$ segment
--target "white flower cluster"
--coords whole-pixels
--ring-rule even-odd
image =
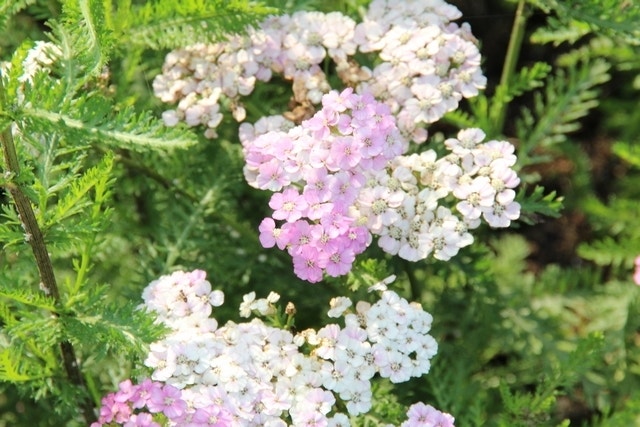
[[[222,303],[222,294],[218,291],[212,291],[203,271],[195,271],[190,273],[178,272],[152,282],[143,292],[144,306],[158,315],[158,319],[171,328],[171,333],[163,340],[153,344],[144,365],[154,369],[152,379],[170,384],[180,389],[190,411],[208,407],[213,401],[231,415],[234,426],[286,426],[285,418],[293,425],[349,426],[349,415],[365,414],[372,406],[371,380],[376,373],[397,383],[429,372],[431,358],[437,353],[437,343],[428,333],[433,318],[417,304],[408,302],[391,291],[382,288],[380,300],[374,304],[358,302],[354,313],[346,312],[351,304],[347,298],[332,301],[331,316],[344,316],[344,326],[330,324],[317,331],[307,330],[295,336],[289,331],[268,326],[258,318],[245,323],[229,322],[220,328],[209,315],[211,307]],[[242,309],[269,313],[271,304],[278,300],[277,295],[273,294],[264,300],[255,300],[255,295],[246,296]],[[337,401],[346,409],[347,413],[338,412]]]
[[[18,81],[23,84],[32,84],[34,78],[39,72],[50,73],[52,69],[53,64],[62,56],[62,52],[56,44],[50,42],[36,41],[32,48],[28,50],[26,57],[22,60],[22,74],[18,77]],[[8,74],[11,69],[11,62],[5,61],[0,61],[0,76]],[[21,87],[17,94],[19,103],[24,100],[24,94]]]
[[[164,102],[173,103],[178,102],[177,109],[167,111],[162,115],[166,124],[172,126],[183,120],[190,126],[206,125],[205,137],[214,138],[216,134],[215,130],[222,118],[219,103],[222,95],[228,100],[235,120],[244,121],[246,113],[240,99],[254,91],[256,81],[269,81],[274,73],[282,74],[285,79],[292,81],[295,101],[300,104],[319,103],[322,95],[330,90],[326,77],[320,65],[328,55],[337,64],[347,61],[347,56],[355,54],[356,46],[353,40],[355,21],[339,13],[301,12],[289,16],[269,17],[256,29],[250,29],[248,36],[232,36],[228,41],[214,44],[199,44],[171,52],[166,57],[162,74],[157,76],[153,83],[155,94]]]
[[[166,58],[162,73],[153,82],[154,92],[163,102],[178,103],[177,108],[163,113],[165,124],[172,126],[182,120],[191,126],[205,125],[205,136],[213,138],[222,118],[219,105],[225,97],[236,120],[244,121],[246,114],[240,99],[253,91],[257,81],[269,82],[274,72],[292,82],[293,94],[291,116],[297,119],[311,116],[324,93],[330,92],[331,88],[322,66],[328,57],[333,61],[337,75],[344,85],[357,88],[358,93],[370,92],[378,99],[388,104],[397,119],[399,128],[407,138],[419,143],[426,141],[427,133],[423,126],[438,120],[447,112],[456,109],[461,98],[474,96],[485,86],[486,80],[480,68],[480,54],[468,25],[459,26],[449,21],[462,16],[458,9],[442,0],[393,2],[389,0],[373,0],[370,5],[362,23],[357,24],[350,18],[339,13],[301,12],[267,19],[245,36],[236,36],[225,42],[211,45],[200,44],[171,52]],[[357,63],[354,56],[358,50],[364,53],[377,53],[374,70]]]
[[[516,161],[513,145],[505,141],[494,141],[482,142],[486,135],[479,129],[472,128],[460,131],[456,138],[447,139],[444,144],[451,153],[439,159],[433,150],[395,158],[387,169],[371,179],[359,194],[350,214],[367,226],[371,232],[379,236],[378,244],[385,251],[411,261],[423,259],[432,254],[436,259],[447,260],[456,255],[460,248],[470,245],[474,237],[467,231],[479,227],[482,217],[491,227],[508,227],[520,214],[520,206],[515,200],[515,187],[521,182],[513,168]],[[443,204],[448,197],[453,200],[458,215]]]
[[[53,63],[62,56],[62,52],[58,46],[50,42],[37,41],[33,47],[29,51],[22,64],[24,68],[23,72],[18,81],[25,82],[32,82],[36,74],[41,71],[46,71],[50,70]]]
[[[400,2],[389,0],[373,0],[362,22],[355,29],[355,39],[361,52],[379,52],[380,63],[374,68],[371,79],[363,82],[359,87],[359,91],[369,91],[377,98],[386,102],[397,116],[398,128],[417,144],[426,140],[426,132],[419,123],[432,123],[443,117],[445,113],[456,109],[461,99],[475,96],[486,86],[486,79],[480,67],[480,52],[468,24],[458,25],[449,21],[461,18],[461,11],[441,0],[409,0]]]

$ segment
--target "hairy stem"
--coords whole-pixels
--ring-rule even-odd
[[[5,174],[16,179],[4,184],[13,199],[25,232],[25,238],[32,248],[40,278],[41,289],[55,300],[56,304],[61,305],[61,299],[51,261],[42,232],[38,224],[31,202],[22,190],[19,183],[20,167],[11,131],[10,124],[0,134],[0,143],[5,161]],[[73,346],[69,341],[65,340],[59,343],[67,378],[75,385],[86,389],[80,369],[78,365]],[[96,420],[91,400],[85,399],[81,404],[85,421],[89,424]],[[2,84],[0,80],[0,105],[5,104]],[[53,313],[55,317],[58,313]]]
[[[528,16],[528,12],[526,8],[526,0],[519,0],[510,37],[504,64],[499,85],[504,86],[508,85],[516,69],[517,64],[524,37]],[[495,125],[496,133],[503,133],[507,110],[507,104],[501,103],[498,105],[499,111]]]

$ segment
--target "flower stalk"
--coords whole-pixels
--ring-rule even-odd
[[[508,47],[499,85],[502,86],[508,86],[510,80],[516,69],[517,64],[524,37],[529,12],[526,7],[526,0],[520,0],[517,7]],[[498,105],[499,111],[496,122],[496,132],[502,134],[506,118],[507,107],[507,103],[501,103]]]

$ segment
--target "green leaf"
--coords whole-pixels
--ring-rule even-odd
[[[40,292],[37,293],[30,289],[17,289],[7,286],[3,286],[0,290],[0,297],[15,303],[30,307],[30,309],[41,309],[53,312],[57,311],[55,302],[52,298],[47,296]]]
[[[610,80],[609,70],[610,66],[605,60],[596,60],[571,66],[567,69],[560,69],[545,81],[544,92],[535,92],[533,109],[524,108],[516,125],[518,137],[523,143],[519,153],[520,160],[519,165],[522,167],[533,163],[530,157],[534,150],[541,148],[549,147],[567,140],[567,135],[581,128],[580,119],[584,117],[593,109],[599,105],[599,92],[596,87]]]
[[[43,377],[39,374],[31,374],[26,367],[29,359],[19,356],[21,355],[12,348],[6,348],[1,350],[0,351],[0,382],[4,381],[7,382],[25,382],[34,380]]]
[[[578,255],[584,259],[589,260],[601,266],[611,266],[615,267],[624,266],[632,266],[634,260],[640,252],[640,243],[637,239],[624,236],[618,239],[611,237],[605,237],[602,239],[588,244],[584,243],[579,246],[577,250]]]
[[[274,14],[276,9],[267,7],[255,2],[244,0],[187,0],[183,1],[165,0],[146,1],[142,6],[134,7],[134,12],[130,14],[133,19],[120,23],[116,23],[128,42],[132,44],[153,49],[176,48],[198,43],[204,43],[218,41],[226,38],[229,34],[245,32],[247,27],[256,23],[262,18],[270,14]]]
[[[530,0],[530,2],[539,7],[547,13],[553,11],[557,19],[549,20],[549,33],[561,32],[563,28],[571,27],[573,21],[588,25],[591,31],[602,33],[616,37],[633,44],[640,45],[640,29],[638,25],[640,21],[640,2],[632,0]]]
[[[74,342],[81,346],[90,348],[91,354],[98,359],[105,357],[110,353],[115,352],[121,354],[135,355],[139,357],[144,356],[148,350],[148,345],[163,336],[164,328],[154,323],[154,318],[149,314],[137,309],[135,304],[131,303],[119,304],[118,306],[105,305],[103,301],[101,307],[63,319],[64,328]]]
[[[110,117],[101,117],[94,112],[84,110],[85,116],[74,114],[67,114],[35,108],[27,108],[22,111],[30,126],[41,126],[45,129],[55,129],[66,134],[70,140],[80,140],[88,143],[93,141],[102,143],[112,146],[134,150],[184,148],[196,144],[198,140],[194,133],[182,126],[171,128],[165,126],[163,122],[148,112],[138,113],[132,108],[127,108]]]
[[[492,106],[490,109],[492,119],[496,120],[499,109],[496,105],[506,104],[513,100],[514,98],[532,90],[543,86],[546,78],[552,69],[550,65],[544,62],[535,62],[532,66],[521,68],[517,75],[513,75],[507,85],[499,85],[496,89],[495,93],[491,100]]]
[[[545,195],[544,193],[545,189],[540,186],[536,186],[531,194],[525,195],[525,189],[521,188],[518,193],[516,199],[521,204],[521,215],[520,220],[527,224],[532,225],[539,221],[538,215],[542,215],[556,218],[560,216],[560,212],[563,207],[563,197],[557,197],[555,191]]]
[[[554,47],[564,43],[574,44],[578,40],[591,32],[591,28],[586,23],[574,20],[567,21],[565,20],[561,21],[555,17],[549,17],[547,21],[547,27],[541,27],[535,30],[531,36],[531,42],[541,44],[553,43]]]
[[[640,144],[618,141],[613,144],[612,149],[613,153],[628,163],[637,168],[640,168]]]
[[[35,3],[37,0],[2,0],[0,3],[0,33],[5,31],[7,24],[8,20],[15,15],[28,6]]]
[[[106,182],[110,181],[110,175],[113,164],[113,155],[107,155],[100,164],[86,171],[81,177],[74,179],[53,209],[49,211],[49,215],[45,224],[45,228],[55,225],[74,215],[82,213],[86,213],[86,208],[92,207],[93,201],[88,196],[89,192],[99,187],[104,187]]]
[[[79,90],[83,88],[91,79],[99,75],[103,70],[108,60],[109,54],[113,44],[113,36],[110,30],[105,25],[105,17],[104,2],[100,0],[68,0],[63,2],[63,14],[61,20],[48,23],[53,28],[52,40],[61,49],[62,53],[57,69],[63,76],[64,85],[67,89],[66,94],[68,99]]]

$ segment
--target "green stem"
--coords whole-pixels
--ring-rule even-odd
[[[30,245],[36,261],[36,265],[39,273],[41,289],[55,300],[57,305],[62,305],[61,299],[52,264],[43,235],[36,218],[31,202],[21,188],[20,179],[20,167],[11,129],[11,125],[7,125],[0,134],[0,141],[5,161],[5,173],[14,178],[4,184],[13,199],[25,232],[25,239]],[[69,341],[64,340],[59,343],[65,370],[68,378],[74,385],[86,389],[73,347]],[[91,400],[85,398],[81,405],[85,421],[89,424],[96,420]],[[6,105],[4,89],[0,78],[0,107]],[[57,313],[52,314],[57,317]]]
[[[524,36],[529,13],[526,8],[526,0],[520,0],[517,7],[508,47],[499,85],[507,87],[510,80],[515,72]],[[496,133],[501,134],[503,131],[506,118],[507,108],[507,103],[501,103],[497,106],[499,109],[495,125]]]
[[[420,286],[416,277],[411,263],[403,260],[403,267],[407,275],[408,280],[409,280],[411,296],[412,300],[418,301],[421,295],[421,291]]]

